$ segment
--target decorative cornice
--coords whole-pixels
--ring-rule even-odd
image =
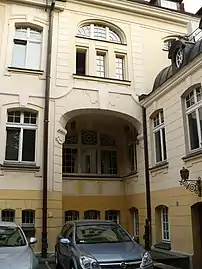
[[[129,1],[125,0],[119,1],[121,0],[101,0],[103,1],[97,0],[69,0],[68,3],[77,3],[75,4],[81,3],[89,5],[93,5],[103,7],[110,8],[124,12],[140,14],[141,15],[154,18],[159,19],[162,21],[172,22],[180,24],[187,26],[187,23],[191,20],[189,19],[198,21],[199,20],[199,16],[193,15],[195,14],[184,13],[166,9],[151,5],[146,2],[145,3]]]
[[[46,6],[46,1],[44,0],[13,0],[9,1],[7,0],[6,2],[14,3],[25,4],[32,6],[45,8]],[[57,11],[63,11],[65,6],[65,2],[67,1],[58,1],[56,0],[55,9]],[[50,1],[49,4],[48,6],[50,6]]]

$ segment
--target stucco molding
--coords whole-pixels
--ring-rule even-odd
[[[60,127],[57,131],[56,138],[55,139],[58,143],[58,144],[62,145],[64,143],[66,134],[67,134],[67,130],[66,130],[62,127]]]

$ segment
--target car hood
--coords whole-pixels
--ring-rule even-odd
[[[33,262],[32,251],[28,246],[18,247],[1,247],[0,245],[0,268],[7,269],[24,269],[30,268],[31,263]]]
[[[131,261],[138,260],[142,259],[144,253],[144,249],[141,246],[134,242],[120,242],[122,243],[117,243],[87,244],[79,244],[78,246],[79,248],[82,252],[82,254],[87,255],[93,256],[98,262],[112,262]]]

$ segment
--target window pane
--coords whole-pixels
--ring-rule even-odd
[[[13,54],[12,65],[15,67],[25,67],[26,50],[26,41],[16,40],[14,40],[14,47]]]
[[[198,148],[199,148],[199,144],[198,129],[196,117],[196,111],[195,111],[188,115],[189,134],[190,140],[190,145],[192,150]]]
[[[6,150],[6,154],[5,159],[8,160],[18,161],[19,142],[20,130],[21,129],[14,128],[7,128],[7,133]]]
[[[77,149],[67,148],[63,148],[63,167],[62,169],[63,173],[76,173],[77,171]]]
[[[163,144],[163,149],[164,153],[163,151],[164,157],[163,155],[165,161],[167,158],[167,154],[166,143],[165,132],[165,128],[162,129]]]
[[[93,174],[97,173],[97,151],[94,149],[91,149],[87,150],[83,152],[82,153],[82,173],[93,173]]]
[[[156,162],[158,162],[162,161],[162,157],[161,146],[161,141],[160,130],[156,132],[155,133],[155,144],[156,158]]]
[[[8,112],[7,117],[8,115],[7,120],[7,122],[18,123],[20,123],[20,119],[21,113],[20,111],[10,111],[12,112]]]
[[[31,162],[35,161],[35,139],[36,131],[34,130],[23,130],[23,139],[22,156],[22,161],[31,161]]]
[[[40,65],[41,51],[41,43],[39,43],[29,42],[28,45],[28,49],[27,62],[26,64],[27,68],[34,69],[40,69]]]
[[[115,151],[101,151],[101,157],[100,155],[101,163],[101,173],[104,174],[112,174],[116,175],[117,173],[117,152]]]
[[[26,112],[24,112],[24,123],[31,124],[36,124],[36,113]]]

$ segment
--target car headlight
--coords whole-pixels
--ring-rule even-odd
[[[82,256],[81,258],[80,256],[80,264],[83,269],[100,269],[100,267],[97,261],[94,259],[90,257],[86,256]]]
[[[142,261],[140,267],[141,268],[146,268],[144,267],[148,266],[152,264],[152,260],[151,256],[149,252],[145,252],[143,256]]]

